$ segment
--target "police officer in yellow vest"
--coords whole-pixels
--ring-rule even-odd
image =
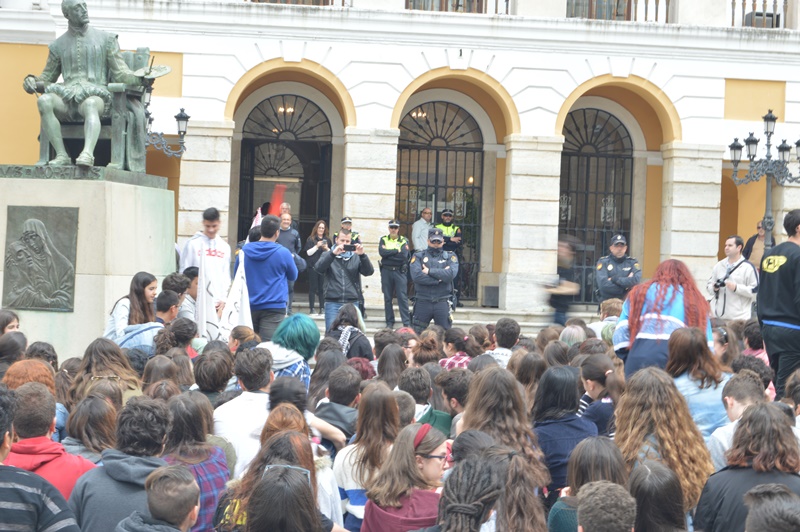
[[[457,256],[459,261],[461,261],[462,239],[462,233],[460,228],[452,222],[454,214],[451,209],[447,208],[441,212],[441,222],[434,227],[440,229],[444,237],[444,243],[443,250],[451,252]],[[454,287],[456,292],[455,301],[456,306],[463,306],[459,301],[461,293],[461,274],[459,273],[454,280]]]
[[[400,223],[396,220],[390,220],[389,225],[389,235],[383,236],[379,242],[381,281],[384,298],[385,315],[387,327],[393,328],[395,320],[392,302],[393,298],[393,292],[396,293],[402,322],[404,327],[410,326],[410,317],[407,290],[407,267],[410,251],[409,243],[406,237],[399,235]]]

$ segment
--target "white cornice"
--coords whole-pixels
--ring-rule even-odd
[[[601,50],[604,54],[635,57],[723,61],[783,65],[800,62],[800,42],[797,31],[616,22],[575,19],[542,19],[513,16],[494,16],[411,11],[385,11],[335,7],[325,8],[244,2],[220,2],[141,0],[95,0],[90,3],[90,16],[95,25],[118,32],[159,33],[224,37],[335,41],[432,46],[462,47],[467,49],[508,50],[552,53],[554,48],[562,52],[592,55]],[[61,18],[55,6],[50,10]]]
[[[36,10],[26,10],[0,9],[0,42],[35,44],[48,44],[56,38],[56,26],[51,15],[48,11]]]

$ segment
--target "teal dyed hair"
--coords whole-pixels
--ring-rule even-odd
[[[320,340],[320,333],[316,324],[308,315],[302,314],[294,314],[287,317],[280,323],[272,337],[271,341],[285,348],[293,350],[300,354],[306,360],[310,359],[314,354]]]

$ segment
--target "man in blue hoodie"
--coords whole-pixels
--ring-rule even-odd
[[[261,240],[247,244],[241,251],[244,257],[245,278],[249,295],[250,309],[254,328],[264,342],[270,340],[277,327],[286,315],[287,303],[289,294],[288,282],[297,280],[298,271],[291,252],[277,242],[280,231],[281,220],[276,216],[268,215],[261,221]]]

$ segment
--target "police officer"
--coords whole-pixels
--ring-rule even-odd
[[[441,222],[434,227],[441,229],[444,239],[444,243],[443,250],[453,252],[460,260],[462,245],[462,233],[460,228],[452,222],[454,213],[451,209],[447,208],[441,212]],[[458,300],[458,295],[460,295],[461,285],[461,275],[458,275],[454,281],[454,286],[456,290],[456,306],[463,306]]]
[[[626,255],[627,249],[627,241],[623,235],[617,234],[612,237],[609,249],[610,254],[599,259],[596,268],[596,283],[599,293],[599,303],[615,297],[624,300],[628,292],[637,284],[641,282],[641,269],[637,260]]]
[[[432,318],[437,325],[447,329],[451,328],[450,311],[450,302],[453,291],[453,281],[456,277],[459,269],[458,258],[456,254],[443,249],[445,239],[440,228],[434,228],[429,231],[428,238],[428,249],[416,252],[411,260],[410,265],[412,279],[415,284],[416,298],[413,321],[413,329],[418,333],[427,328]]]
[[[410,327],[410,319],[407,290],[407,268],[410,251],[409,242],[404,236],[399,235],[400,223],[396,220],[391,220],[388,225],[389,229],[389,235],[383,236],[379,242],[381,281],[384,300],[386,323],[387,327],[393,328],[395,319],[392,303],[393,299],[393,292],[396,292],[401,319],[404,327]]]
[[[351,245],[361,244],[359,232],[352,231],[352,219],[348,216],[344,216],[341,220],[341,227],[340,231],[350,234],[351,238]],[[332,239],[334,243],[338,240],[339,231],[333,234]]]

